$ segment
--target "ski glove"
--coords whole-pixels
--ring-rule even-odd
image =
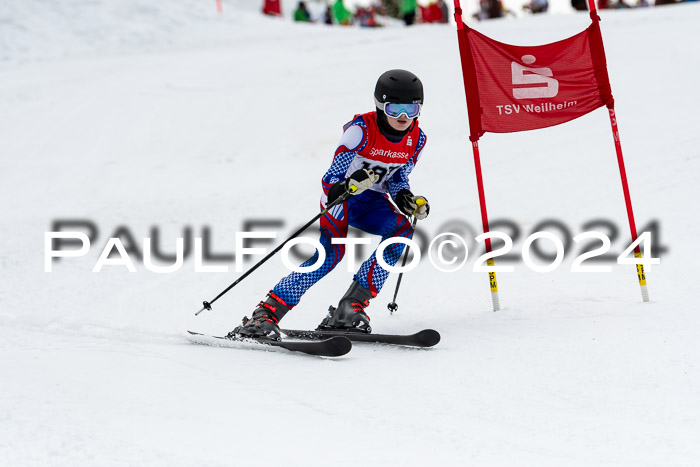
[[[379,180],[379,176],[370,169],[361,169],[352,173],[348,179],[337,182],[329,188],[328,199],[328,204],[333,202],[351,187],[355,186],[355,190],[350,194],[356,195],[372,187]]]
[[[347,181],[347,188],[351,190],[355,187],[354,191],[351,192],[354,196],[370,188],[379,181],[379,176],[370,169],[359,169],[351,174],[350,178]]]
[[[401,189],[397,195],[395,201],[400,210],[405,214],[409,216],[415,216],[415,218],[421,220],[426,218],[429,213],[429,204],[426,198],[422,196],[414,196],[410,190],[406,189]]]

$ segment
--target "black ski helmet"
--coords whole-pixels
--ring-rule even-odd
[[[394,69],[385,72],[379,77],[375,87],[374,96],[378,103],[390,102],[393,103],[410,103],[423,104],[424,97],[422,84],[419,78],[409,71],[398,69]]]

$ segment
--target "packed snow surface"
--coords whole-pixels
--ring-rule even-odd
[[[695,275],[700,169],[698,118],[700,59],[700,5],[601,12],[601,26],[636,220],[639,229],[654,225],[661,263],[647,270],[651,302],[642,303],[634,265],[615,265],[609,273],[571,273],[571,264],[583,247],[570,239],[589,229],[611,235],[613,258],[629,244],[629,231],[608,113],[603,109],[558,127],[517,134],[483,136],[480,144],[489,218],[514,237],[513,253],[519,255],[526,237],[536,230],[550,230],[572,245],[562,264],[551,273],[539,273],[517,260],[512,273],[497,273],[502,311],[492,312],[486,272],[473,272],[481,221],[454,24],[368,29],[299,24],[258,14],[259,2],[223,0],[223,15],[217,15],[214,0],[168,2],[3,0],[0,10],[0,229],[0,464],[4,466],[459,465],[697,466],[700,453],[699,291]],[[268,250],[317,213],[321,177],[329,165],[343,126],[354,114],[373,110],[372,92],[377,75],[390,68],[408,68],[422,78],[427,96],[420,120],[429,142],[411,178],[412,190],[430,199],[431,215],[418,226],[428,240],[445,231],[460,231],[471,248],[466,266],[456,273],[439,272],[426,258],[402,280],[397,314],[387,312],[397,279],[394,274],[368,309],[375,332],[412,332],[426,327],[440,330],[443,341],[430,351],[357,344],[345,358],[323,359],[276,351],[206,347],[187,342],[186,329],[222,335],[233,328],[288,270],[276,256],[196,318],[194,313],[240,275],[231,258],[203,263],[229,272],[197,272],[192,251],[175,273],[153,273],[135,253],[149,237],[161,253],[174,255],[177,237],[205,237],[211,255],[234,255],[236,234],[263,220],[252,231],[277,231],[277,240],[255,244]],[[589,15],[559,9],[559,13],[471,24],[501,42],[530,45],[562,40],[588,27]],[[351,282],[347,259],[313,288],[282,322],[288,328],[314,328]],[[60,220],[85,223],[68,229],[96,233],[85,256],[53,260],[45,273],[45,236]],[[110,263],[92,272],[111,236],[128,245],[135,272]],[[538,227],[549,218],[570,231]],[[521,230],[518,236],[503,221],[511,221]]]

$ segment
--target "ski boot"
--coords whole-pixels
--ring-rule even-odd
[[[340,300],[337,308],[330,305],[328,314],[316,329],[319,330],[342,329],[356,329],[363,332],[371,333],[370,320],[364,309],[369,306],[369,302],[373,297],[372,293],[354,280],[346,293]]]
[[[271,290],[267,295],[265,300],[260,302],[254,311],[250,320],[247,316],[243,318],[242,325],[237,327],[226,336],[229,337],[238,336],[247,337],[267,337],[276,340],[281,340],[281,333],[278,324],[279,320],[290,310],[289,306],[278,296]]]

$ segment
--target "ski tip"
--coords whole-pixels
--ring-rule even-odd
[[[342,356],[348,353],[352,350],[352,342],[347,337],[341,336],[334,336],[324,341],[328,344],[329,351],[327,356],[336,357]]]
[[[426,347],[431,347],[436,345],[441,341],[441,337],[438,331],[431,329],[426,329],[417,333],[416,336],[422,343]]]
[[[187,334],[183,337],[190,339],[195,338],[202,338],[207,337],[206,334],[189,330],[187,330]]]

